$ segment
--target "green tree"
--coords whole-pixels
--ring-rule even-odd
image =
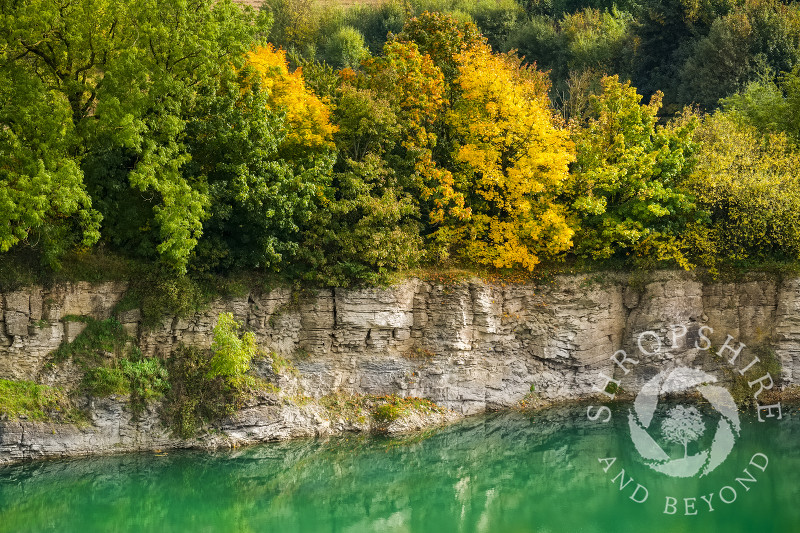
[[[583,257],[604,258],[633,254],[664,260],[673,260],[685,267],[690,266],[680,241],[687,224],[702,221],[703,213],[697,210],[692,197],[680,184],[690,169],[690,157],[694,149],[691,136],[695,124],[691,122],[672,128],[657,127],[657,112],[661,105],[661,94],[656,94],[648,105],[640,105],[641,97],[629,83],[621,83],[616,76],[603,78],[601,95],[593,97],[589,121],[584,125],[576,126],[574,136],[578,156],[565,189],[565,199],[578,216],[575,253]]]
[[[325,49],[324,58],[326,62],[335,68],[358,68],[362,60],[369,56],[369,52],[367,48],[363,35],[356,29],[350,26],[343,26],[334,33],[326,44]]]
[[[800,146],[800,66],[795,69],[778,77],[777,81],[767,78],[751,82],[744,90],[723,100],[722,104],[726,112],[737,121],[752,126],[762,134],[779,133],[785,134],[791,142]]]
[[[576,98],[585,101],[588,96],[576,94],[575,88],[591,78],[591,86],[599,86],[599,79],[606,74],[617,73],[624,79],[632,74],[637,41],[635,33],[636,26],[633,16],[629,13],[615,9],[608,11],[587,8],[571,14],[565,14],[558,20],[545,17],[533,17],[510,33],[504,45],[505,50],[516,50],[529,64],[535,64],[538,69],[548,71],[552,82],[551,97],[568,119],[575,115],[576,108],[583,108],[584,104],[577,104]]]
[[[567,56],[567,66],[570,71],[582,71],[588,69],[593,69],[601,72],[618,74],[623,77],[629,76],[632,69],[632,62],[635,46],[633,17],[628,13],[615,10],[608,12],[592,9],[584,9],[573,14],[565,15],[559,25]]]
[[[491,0],[479,2],[464,2],[465,6],[469,8],[469,13],[482,34],[494,50],[500,50],[508,34],[515,29],[520,20],[524,18],[524,10],[520,4],[514,0]]]
[[[315,9],[313,0],[266,0],[261,5],[262,12],[269,13],[274,22],[270,29],[269,42],[285,49],[293,49],[307,56],[313,56],[313,47],[316,40],[320,21]]]
[[[417,204],[408,192],[399,187],[396,173],[386,166],[385,162],[377,153],[368,153],[361,161],[347,160],[340,164],[341,171],[334,173],[334,188],[324,211],[319,213],[314,230],[310,232],[304,253],[309,256],[310,272],[315,279],[337,286],[347,285],[354,281],[365,280],[373,283],[385,280],[387,274],[415,266],[422,256],[422,244],[419,232]]]
[[[556,84],[560,76],[555,69],[563,69],[567,62],[565,46],[556,20],[546,16],[533,16],[519,25],[507,35],[503,45],[503,50],[514,50],[530,64],[535,64],[539,68],[551,71],[552,81]]]
[[[214,87],[218,80],[230,74],[254,41],[265,31],[269,21],[237,6],[229,0],[123,0],[30,0],[0,4],[0,44],[3,48],[2,71],[18,71],[40,80],[44,90],[65,101],[70,111],[56,131],[75,132],[66,152],[75,165],[80,167],[88,191],[101,193],[93,205],[104,214],[108,231],[127,225],[118,215],[126,213],[127,198],[149,197],[144,206],[145,234],[157,229],[156,253],[175,270],[183,272],[200,235],[208,199],[203,181],[187,180],[181,170],[189,158],[184,138],[186,121],[199,90]],[[73,182],[79,181],[80,174],[74,174]]]
[[[371,4],[359,4],[352,6],[346,10],[345,15],[347,24],[359,30],[364,37],[370,53],[374,55],[380,54],[389,34],[397,34],[402,30],[407,14],[407,4],[400,0],[388,0],[377,5]]]
[[[89,246],[98,240],[100,216],[92,207],[92,202],[85,189],[82,171],[72,154],[76,135],[70,119],[70,108],[55,92],[48,90],[40,80],[15,64],[0,70],[0,252],[5,252],[22,242],[40,243],[46,260],[51,266],[57,266],[58,258],[65,249],[75,244]]]
[[[665,93],[666,112],[680,111],[681,106],[692,102],[680,99],[680,85],[682,69],[696,42],[707,35],[714,20],[731,12],[740,0],[644,0],[640,9],[633,11],[637,13],[636,36],[636,52],[634,58],[634,72],[632,78],[633,83],[648,97],[661,90]]]
[[[401,151],[402,127],[394,106],[371,89],[357,87],[346,81],[340,88],[336,97],[333,118],[339,129],[334,136],[339,156],[333,176],[332,188],[326,194],[325,210],[318,211],[314,228],[309,232],[304,251],[309,265],[309,272],[327,283],[344,286],[352,280],[377,281],[389,273],[414,266],[421,257],[421,239],[419,235],[419,204],[402,185],[403,165],[390,165],[386,158],[389,153],[396,155]]]
[[[749,20],[744,14],[736,12],[714,20],[708,35],[696,43],[692,54],[687,60],[682,70],[682,83],[680,89],[683,101],[698,103],[705,108],[713,108],[721,98],[739,90],[755,68],[754,57],[751,53],[752,28]]]

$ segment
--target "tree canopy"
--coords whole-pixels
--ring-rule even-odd
[[[0,3],[0,255],[32,250],[53,270],[67,255],[100,249],[157,266],[165,276],[214,276],[251,269],[337,285],[385,280],[389,274],[419,266],[478,265],[484,268],[534,270],[544,261],[623,262],[636,266],[662,264],[716,269],[724,263],[800,259],[800,196],[796,176],[800,146],[800,7],[777,0],[702,2],[647,0],[643,2],[490,0],[474,3],[457,0],[324,9],[307,0],[268,0],[258,11],[227,0],[19,0]]]

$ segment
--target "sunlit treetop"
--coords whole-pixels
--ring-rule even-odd
[[[566,220],[564,210],[554,201],[568,172],[568,166],[574,160],[573,149],[567,130],[557,120],[549,106],[547,95],[548,82],[543,74],[521,65],[521,61],[513,55],[493,54],[487,45],[479,45],[465,50],[455,56],[459,73],[455,81],[460,95],[447,116],[452,138],[456,140],[453,153],[454,187],[466,197],[472,216],[461,227],[461,234],[453,234],[471,260],[500,267],[521,267],[532,270],[543,255],[553,255],[570,248],[573,232]],[[447,224],[447,216],[440,211],[439,218]]]
[[[330,110],[319,98],[306,88],[300,67],[293,72],[289,72],[285,51],[268,45],[264,47],[259,47],[248,53],[246,65],[254,69],[257,74],[261,89],[269,92],[268,105],[274,110],[281,110],[285,112],[289,131],[281,150],[288,155],[298,155],[306,150],[332,147],[331,139],[336,127],[330,123]]]

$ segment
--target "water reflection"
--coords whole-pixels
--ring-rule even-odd
[[[797,449],[800,426],[797,416],[787,416],[781,423],[759,424],[747,415],[742,420],[742,436],[725,463],[704,479],[674,479],[655,473],[639,459],[627,433],[626,406],[617,409],[610,424],[587,421],[584,406],[572,406],[532,414],[508,413],[472,418],[454,426],[402,439],[370,438],[361,436],[271,444],[228,453],[172,452],[163,457],[146,454],[28,464],[0,470],[0,531],[102,531],[373,532],[470,532],[733,531],[787,531],[800,524],[799,488],[792,480],[800,471],[800,456]],[[747,491],[734,481],[756,451],[768,455],[770,464]],[[737,502],[727,505],[714,499],[713,513],[699,498],[701,494],[717,493],[726,484],[739,488]],[[649,496],[642,505],[628,499],[636,482],[646,486]],[[622,489],[612,479],[622,467],[636,481]],[[681,505],[674,516],[664,515],[665,496],[674,496]],[[683,497],[697,497],[696,516],[685,517]],[[606,473],[597,458],[617,458]]]

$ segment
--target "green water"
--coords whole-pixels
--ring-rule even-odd
[[[163,457],[145,454],[34,463],[0,469],[0,531],[113,532],[478,532],[714,532],[800,532],[800,419],[797,408],[787,409],[783,421],[760,424],[745,416],[740,439],[724,463],[705,478],[675,479],[654,472],[638,460],[624,422],[625,405],[615,412],[612,422],[604,425],[586,420],[585,406],[572,406],[532,414],[508,413],[473,418],[444,429],[404,439],[354,437],[269,444],[228,453],[172,452]],[[770,460],[765,472],[749,467],[757,481],[746,490],[736,481],[755,453],[764,453]],[[636,480],[622,491],[611,480],[621,465]],[[640,505],[628,499],[637,482],[648,488],[649,498]],[[737,500],[730,504],[718,501],[718,490],[727,485],[737,488]],[[667,494],[678,498],[677,515],[663,514]],[[684,516],[684,497],[696,497],[697,516]],[[618,457],[608,472],[603,472],[599,457]],[[712,492],[713,513],[699,496]]]

